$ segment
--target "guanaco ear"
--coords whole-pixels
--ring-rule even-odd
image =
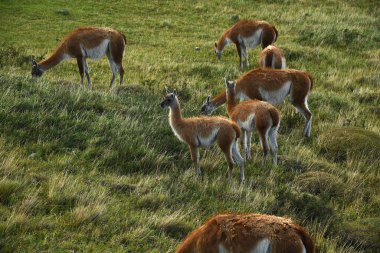
[[[225,85],[228,89],[229,85],[229,81],[225,78],[224,77]]]
[[[37,66],[37,62],[33,59],[32,60],[32,66]]]
[[[216,49],[217,47],[217,45],[216,41],[214,45],[215,47]]]
[[[177,96],[177,92],[175,88],[173,91],[173,95],[176,96]]]
[[[208,95],[207,99],[206,100],[207,103],[210,103],[211,95]]]

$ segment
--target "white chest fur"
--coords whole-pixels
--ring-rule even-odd
[[[94,59],[98,59],[102,57],[107,51],[108,49],[109,41],[108,39],[104,39],[98,46],[91,48],[87,48],[82,45],[81,46],[82,52],[85,57],[88,57]]]
[[[266,90],[261,87],[259,89],[260,95],[262,96],[263,100],[268,102],[272,104],[272,105],[276,105],[282,103],[288,94],[289,94],[291,86],[291,82],[290,81],[286,81],[279,89],[275,90]]]
[[[182,142],[185,142],[183,138],[182,138],[180,134],[176,128],[171,116],[169,118],[169,123],[175,136]]]

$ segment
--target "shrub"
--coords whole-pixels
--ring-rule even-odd
[[[338,233],[343,238],[350,244],[358,246],[366,252],[379,252],[378,250],[380,247],[380,218],[366,218],[354,221],[348,222],[343,223]]]
[[[380,158],[380,135],[377,134],[368,130],[352,127],[346,127],[344,128],[336,128],[324,133],[320,136],[318,140],[318,144],[320,148],[320,152],[324,155],[329,159],[335,162],[342,162],[348,159],[357,158],[362,158],[362,160],[371,163],[378,163]]]
[[[303,190],[309,193],[316,195],[320,195],[330,197],[336,196],[340,196],[343,192],[344,185],[342,181],[336,176],[326,172],[318,171],[311,171],[302,174],[295,179],[295,184],[299,186]]]

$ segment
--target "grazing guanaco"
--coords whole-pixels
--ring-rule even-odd
[[[177,248],[176,253],[315,253],[315,246],[313,240],[306,230],[289,219],[270,215],[260,214],[220,214],[211,218],[203,225],[191,233]]]
[[[81,27],[66,35],[50,57],[37,63],[35,60],[32,60],[32,76],[39,77],[47,70],[55,66],[65,59],[76,58],[81,78],[81,84],[84,85],[84,74],[86,74],[89,89],[92,89],[92,83],[90,78],[88,66],[86,60],[88,58],[99,59],[105,54],[107,55],[112,73],[112,77],[110,87],[111,88],[119,71],[120,76],[120,84],[123,84],[124,80],[124,70],[122,66],[122,60],[126,43],[126,36],[115,30],[108,28],[86,27]]]
[[[241,142],[243,151],[242,154],[244,159],[251,159],[250,149],[251,145],[251,134],[255,129],[258,133],[263,151],[263,163],[265,163],[269,149],[268,142],[270,143],[273,159],[273,164],[277,166],[277,153],[278,149],[277,140],[277,133],[280,121],[280,113],[274,106],[267,102],[256,100],[250,100],[244,101],[238,104],[236,100],[235,81],[226,81],[227,111],[230,118],[239,125],[242,131]]]
[[[215,51],[219,60],[221,59],[223,49],[227,45],[233,42],[236,46],[240,61],[240,65],[241,71],[243,68],[243,57],[246,61],[246,66],[249,67],[248,54],[248,48],[254,49],[261,43],[262,49],[266,48],[268,45],[272,44],[276,41],[278,36],[278,32],[276,28],[272,25],[265,21],[247,20],[245,19],[238,22],[233,26],[225,31],[215,45]]]
[[[269,102],[273,105],[276,105],[283,102],[286,97],[290,94],[290,102],[295,106],[299,113],[303,115],[305,119],[304,136],[310,137],[311,130],[312,114],[309,109],[307,103],[307,99],[313,85],[313,79],[309,73],[292,69],[287,69],[281,70],[265,68],[258,68],[248,72],[236,81],[236,95],[239,100],[250,99],[256,99]],[[204,114],[210,115],[216,108],[226,102],[226,92],[224,91],[211,100],[209,96],[202,106],[201,111]]]
[[[181,113],[180,104],[175,89],[173,92],[166,95],[160,105],[163,108],[169,107],[169,123],[175,135],[179,140],[188,144],[191,153],[191,157],[194,164],[196,176],[200,177],[201,173],[199,162],[199,148],[211,146],[216,142],[224,154],[229,168],[228,175],[231,180],[233,166],[233,158],[240,168],[240,178],[243,182],[245,178],[244,173],[244,160],[241,156],[237,144],[237,140],[241,135],[241,131],[238,125],[225,117],[211,117],[203,116],[199,117],[183,118]]]
[[[284,69],[286,68],[286,60],[281,50],[273,45],[269,45],[262,51],[259,57],[259,66],[263,68]]]

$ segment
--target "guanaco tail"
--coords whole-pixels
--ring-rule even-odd
[[[246,19],[238,22],[233,26],[225,31],[215,45],[215,51],[219,60],[221,59],[223,49],[227,45],[231,43],[235,44],[239,57],[240,61],[240,65],[241,71],[243,68],[243,57],[246,62],[246,66],[249,67],[248,54],[248,48],[254,49],[261,43],[262,49],[266,48],[268,45],[272,44],[276,41],[278,36],[278,32],[274,26],[265,21],[247,20]]]
[[[270,45],[263,49],[259,57],[259,66],[262,68],[284,69],[286,68],[286,60],[281,50],[273,45]]]
[[[226,81],[227,111],[230,118],[239,125],[242,131],[242,137],[240,138],[243,150],[243,159],[251,159],[250,149],[251,145],[251,133],[256,130],[258,132],[263,152],[263,164],[265,163],[269,148],[268,143],[270,143],[273,159],[273,164],[277,166],[277,155],[278,149],[277,138],[277,134],[280,122],[280,113],[274,106],[267,102],[256,100],[250,100],[244,101],[238,104],[236,100],[235,81]]]
[[[270,215],[260,214],[220,214],[211,218],[203,225],[191,233],[177,248],[176,253],[315,253],[315,246],[313,240],[306,230],[289,219]]]
[[[79,71],[81,78],[81,84],[84,85],[84,73],[86,76],[89,89],[92,89],[92,83],[90,77],[86,58],[99,59],[105,54],[107,55],[112,73],[112,77],[110,87],[111,88],[119,71],[120,76],[120,84],[123,84],[124,80],[124,70],[122,66],[122,60],[126,43],[126,37],[121,33],[115,30],[108,28],[87,27],[83,27],[75,30],[64,37],[59,46],[58,46],[50,57],[37,63],[35,60],[32,60],[32,76],[40,77],[44,72],[60,63],[61,61],[72,58],[76,58]]]
[[[233,158],[240,168],[240,178],[243,182],[245,178],[244,173],[244,160],[241,156],[237,144],[237,140],[241,135],[241,131],[238,125],[227,118],[217,116],[213,117],[203,116],[199,117],[183,118],[181,112],[180,105],[176,91],[175,91],[166,95],[161,103],[161,107],[164,108],[169,107],[169,123],[175,135],[179,140],[188,144],[191,153],[191,157],[194,164],[196,176],[200,177],[201,173],[199,162],[200,161],[198,148],[203,147],[207,147],[212,145],[216,142],[224,154],[229,168],[228,175],[231,180],[233,165]]]
[[[307,103],[307,99],[313,85],[313,79],[309,73],[292,69],[286,69],[282,70],[265,68],[258,68],[248,72],[236,81],[236,96],[239,100],[252,99],[256,99],[269,102],[273,105],[281,104],[287,96],[290,95],[290,101],[300,114],[304,115],[305,121],[304,134],[306,137],[310,137],[311,130],[312,114],[309,109]],[[224,91],[212,99],[208,98],[202,106],[201,111],[204,114],[210,115],[216,108],[226,102],[226,91]]]

